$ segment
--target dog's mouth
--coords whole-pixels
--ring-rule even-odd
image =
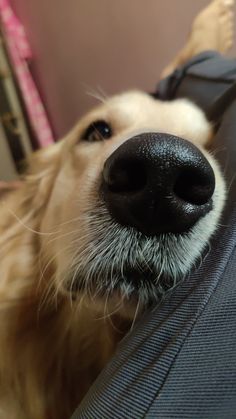
[[[90,279],[89,286],[79,273],[73,282],[69,281],[67,288],[74,296],[86,292],[91,295],[95,295],[98,297],[107,297],[108,292],[111,297],[114,293],[124,297],[128,300],[138,298],[141,293],[144,297],[144,294],[150,294],[152,298],[148,297],[148,300],[160,300],[163,294],[167,292],[175,284],[172,277],[159,273],[157,273],[155,268],[151,269],[150,267],[127,267],[120,272],[113,270],[106,273],[107,280],[101,284],[101,279],[96,275]]]
[[[191,272],[197,268],[208,248],[208,240],[215,228],[215,223],[212,223],[212,211],[205,215],[187,232],[181,234],[167,233],[154,236],[147,236],[136,229],[122,226],[112,218],[101,200],[96,200],[87,211],[84,228],[88,233],[88,240],[73,255],[70,266],[66,273],[62,271],[64,288],[76,299],[81,296],[92,297],[94,302],[97,298],[107,301],[116,296],[129,304],[133,301],[139,301],[142,306],[148,306],[154,303],[160,302],[167,293],[188,276]]]
[[[67,293],[69,291],[73,300],[76,300],[82,296],[86,296],[93,301],[102,301],[106,302],[111,301],[121,302],[122,308],[136,306],[137,302],[142,307],[148,308],[161,301],[168,291],[173,288],[174,284],[173,278],[151,272],[149,269],[140,271],[139,268],[128,268],[122,275],[118,277],[118,273],[113,273],[113,280],[108,284],[98,285],[98,278],[93,278],[87,288],[83,279],[79,276],[77,277],[72,286],[68,283]],[[116,278],[114,283],[114,277]]]

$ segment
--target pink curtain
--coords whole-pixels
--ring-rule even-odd
[[[54,142],[52,131],[42,102],[38,91],[29,69],[28,64],[32,57],[32,52],[26,36],[25,31],[23,26],[14,12],[10,4],[9,0],[0,0],[0,17],[3,29],[5,39],[7,44],[8,50],[15,74],[22,94],[28,116],[33,130],[39,146],[40,147],[48,146]]]

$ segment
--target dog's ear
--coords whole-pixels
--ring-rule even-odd
[[[59,141],[59,142],[35,152],[30,156],[27,162],[27,172],[26,170],[27,175],[35,175],[42,176],[45,171],[52,170],[59,162],[61,154],[61,150],[63,146],[63,141]]]
[[[64,146],[64,141],[60,141],[50,146],[40,150],[36,152],[31,155],[27,162],[27,167],[25,175],[23,178],[23,182],[25,191],[25,196],[30,196],[37,205],[41,203],[45,203],[47,200],[54,183],[55,178],[60,166],[63,144]]]

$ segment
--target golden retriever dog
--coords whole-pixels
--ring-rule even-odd
[[[208,148],[213,136],[213,128],[202,111],[197,106],[185,99],[162,102],[145,93],[132,91],[106,99],[94,110],[84,117],[65,138],[50,148],[37,152],[28,163],[28,171],[19,189],[3,196],[0,202],[0,419],[66,419],[70,416],[112,354],[123,335],[131,329],[143,311],[159,302],[197,266],[217,226],[224,204],[226,192],[225,184],[220,167]],[[198,52],[211,49],[225,52],[233,42],[233,0],[214,0],[196,19],[186,47],[166,70],[166,74]]]
[[[0,419],[64,419],[69,417],[99,372],[113,353],[118,342],[146,307],[157,302],[192,270],[201,256],[217,226],[225,201],[225,185],[220,167],[208,149],[212,136],[212,126],[198,107],[184,98],[164,103],[140,91],[130,91],[106,100],[84,117],[62,141],[33,155],[29,163],[29,169],[22,186],[18,190],[2,199],[0,210],[0,248],[1,266],[0,301]]]

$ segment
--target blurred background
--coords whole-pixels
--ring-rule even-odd
[[[80,116],[96,103],[95,99],[90,96],[85,92],[102,89],[108,96],[130,88],[136,88],[153,91],[158,81],[161,70],[173,57],[185,42],[190,29],[192,20],[201,9],[208,4],[209,0],[121,0],[117,1],[105,0],[8,0],[12,10],[23,26],[32,51],[32,55],[28,63],[30,73],[40,94],[52,132],[47,136],[55,138],[62,137],[73,125]],[[23,154],[27,154],[31,148],[37,148],[37,142],[34,138],[30,124],[26,120],[24,129],[32,140],[23,144]],[[0,167],[5,156],[3,148],[0,144]],[[5,176],[6,170],[0,169],[0,178]],[[23,104],[22,111],[24,115],[28,111]],[[236,55],[235,47],[231,53]]]

